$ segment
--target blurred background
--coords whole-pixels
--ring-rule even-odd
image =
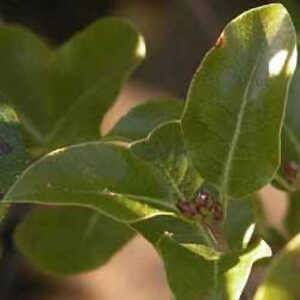
[[[117,119],[136,103],[159,94],[169,94],[184,100],[190,82],[195,71],[207,50],[213,45],[226,23],[234,17],[247,9],[275,1],[249,0],[234,0],[228,1],[212,0],[82,0],[0,0],[0,21],[7,23],[16,23],[28,26],[54,47],[64,42],[77,31],[85,27],[94,20],[104,16],[121,16],[130,19],[145,37],[147,45],[147,58],[125,87],[118,102],[108,115],[103,130],[107,130]],[[169,300],[170,296],[161,262],[151,246],[140,237],[134,239],[104,267],[91,273],[64,279],[56,279],[39,273],[24,261],[14,248],[10,235],[19,216],[13,216],[2,235],[6,244],[3,261],[0,266],[0,300],[7,300],[58,300],[62,299],[111,300]],[[275,227],[284,210],[284,201],[279,201],[276,205],[277,209],[270,208]],[[288,0],[283,2],[294,10],[294,4]],[[267,196],[273,198],[272,191],[267,190]],[[281,197],[277,193],[275,198]]]

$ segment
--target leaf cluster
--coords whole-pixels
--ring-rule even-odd
[[[115,101],[123,84],[145,56],[145,46],[142,36],[126,21],[110,18],[97,21],[57,49],[52,50],[27,29],[17,26],[0,26],[0,89],[1,93],[0,120],[0,191],[3,197],[0,215],[4,219],[9,205],[20,203],[36,204],[15,230],[14,239],[21,252],[42,271],[58,275],[68,275],[94,269],[104,264],[137,233],[149,241],[162,257],[171,290],[176,300],[221,299],[241,299],[255,261],[272,256],[273,242],[287,237],[274,238],[275,233],[268,226],[257,191],[271,182],[278,187],[287,191],[292,198],[286,224],[288,238],[299,233],[300,139],[297,71],[288,96],[288,91],[297,61],[296,32],[287,10],[281,4],[271,4],[245,12],[227,25],[215,45],[204,58],[191,83],[185,103],[169,98],[146,102],[134,108],[117,123],[107,136],[101,136],[99,126],[105,114]],[[295,236],[267,267],[266,276],[253,299],[295,299],[299,294],[299,236]]]

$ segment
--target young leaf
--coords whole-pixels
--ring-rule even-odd
[[[163,99],[157,99],[154,101],[152,100],[142,104],[136,106],[132,109],[123,117],[119,121],[114,127],[108,134],[108,137],[115,137],[115,139],[124,139],[127,141],[132,141],[141,139],[146,138],[148,134],[158,126],[169,121],[176,120],[180,119],[183,109],[183,103],[177,100],[173,99],[161,98]]]
[[[271,250],[264,241],[260,241],[250,248],[240,253],[233,253],[222,255],[216,252],[214,255],[201,245],[179,244],[168,235],[164,235],[158,244],[158,248],[162,256],[166,270],[170,287],[174,294],[177,300],[183,300],[187,299],[191,300],[210,299],[238,300],[240,297],[248,279],[253,263],[260,259],[271,255]]]
[[[155,168],[135,156],[126,148],[113,144],[98,142],[92,142],[58,150],[51,153],[35,163],[26,170],[6,195],[6,202],[47,204],[90,207],[119,220],[134,220],[157,212],[156,207],[174,212],[175,206],[171,199],[171,194],[169,185]]]
[[[205,179],[216,186],[224,196],[228,195],[238,198],[254,191],[267,184],[273,177],[279,165],[279,143],[288,86],[296,64],[296,35],[290,16],[283,6],[279,4],[271,4],[248,11],[231,22],[227,25],[215,46],[204,59],[191,85],[183,119],[183,129],[188,148],[196,168]]]
[[[293,300],[298,299],[300,292],[300,284],[299,286],[300,278],[300,235],[298,235],[290,241],[282,252],[275,258],[270,267],[268,271],[265,279],[261,286],[259,287],[254,299],[257,300],[263,300],[267,299],[278,300]]]
[[[69,275],[94,269],[106,263],[134,234],[126,225],[115,221],[90,209],[74,207],[44,207],[42,208],[37,208],[29,212],[25,219],[17,228],[14,237],[17,246],[26,257],[36,266],[43,271],[57,275]]]
[[[147,138],[132,145],[131,150],[138,156],[151,163],[159,169],[173,190],[173,197],[175,202],[180,201],[189,201],[194,199],[199,188],[203,182],[202,178],[194,168],[189,159],[185,147],[180,122],[170,122],[160,126],[151,132]]]
[[[5,105],[0,105],[0,200],[3,198],[4,194],[12,184],[16,181],[17,177],[25,168],[28,164],[28,157],[26,152],[22,135],[21,131],[21,127],[16,115],[14,111],[9,107]]]
[[[82,32],[77,34],[68,42],[54,52],[50,51],[37,37],[24,28],[12,26],[0,26],[0,63],[2,67],[0,73],[0,90],[16,110],[31,139],[31,143],[36,146],[35,153],[42,154],[52,149],[76,142],[95,140],[99,138],[99,124],[103,116],[117,96],[121,85],[145,55],[145,46],[142,38],[128,23],[112,18],[108,18],[95,22]]]

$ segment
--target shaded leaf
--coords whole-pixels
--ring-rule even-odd
[[[290,198],[289,199],[289,204],[287,216],[286,215],[285,222],[286,228],[291,235],[295,235],[299,233],[300,231],[300,194],[299,192],[289,193]]]
[[[283,6],[279,4],[271,4],[248,11],[229,23],[225,28],[217,44],[207,55],[201,65],[190,87],[183,122],[184,134],[190,154],[196,167],[204,178],[216,186],[222,194],[238,198],[254,191],[267,184],[273,177],[279,165],[279,148],[280,136],[288,86],[296,64],[296,40],[295,31],[289,15]]]
[[[92,270],[102,265],[108,261],[134,234],[126,225],[115,221],[90,209],[80,207],[74,207],[44,208],[36,208],[28,213],[24,221],[18,226],[14,236],[16,244],[23,254],[40,270],[57,275],[70,275],[85,271]]]
[[[40,155],[52,149],[73,143],[99,139],[99,123],[105,113],[116,98],[122,83],[145,55],[145,47],[142,37],[126,22],[113,18],[107,18],[93,23],[85,30],[77,34],[69,41],[54,52],[50,51],[37,37],[27,30],[18,26],[0,26],[0,63],[2,67],[0,73],[0,91],[9,101],[19,114],[21,122],[28,132],[30,142],[35,148],[31,151],[36,155]]]
[[[274,259],[267,272],[267,274],[263,282],[260,287],[259,287],[254,299],[257,300],[263,300],[267,299],[278,300],[295,300],[299,298],[300,292],[300,284],[299,286],[300,278],[300,235],[298,235],[287,244],[287,245]]]
[[[141,36],[127,23],[113,18],[109,18],[94,23],[82,32],[77,34],[68,42],[54,52],[50,51],[38,38],[24,28],[12,26],[1,26],[0,31],[0,62],[2,66],[0,73],[0,90],[19,113],[22,124],[27,132],[27,144],[33,146],[30,153],[35,157],[61,146],[84,141],[99,139],[99,124],[106,111],[117,97],[120,87],[123,82],[144,56],[144,43]],[[63,208],[57,208],[45,219],[51,224],[50,217],[53,217],[53,227],[43,233],[40,224],[44,215],[36,212],[25,225],[20,226],[25,239],[31,234],[46,234],[53,232],[52,238],[46,239],[37,245],[22,243],[27,253],[31,252],[32,259],[39,262],[39,266],[53,272],[63,273],[74,272],[94,267],[107,254],[101,256],[101,252],[96,256],[92,254],[81,264],[79,254],[75,250],[65,264],[61,263],[63,259],[55,261],[55,253],[45,253],[43,258],[43,249],[52,243],[58,247],[56,251],[64,253],[74,246],[75,240],[62,238],[66,243],[55,244],[55,225],[64,213],[68,219],[73,216]],[[76,214],[84,229],[83,222],[87,221],[85,210],[80,211],[77,207]],[[65,231],[61,231],[62,237],[72,230],[72,224],[65,224]],[[120,214],[131,210],[120,209]],[[97,236],[94,236],[95,242],[99,242]],[[4,180],[9,180],[6,172]],[[45,200],[42,196],[37,200]]]
[[[14,111],[9,107],[5,105],[0,105],[0,200],[11,185],[17,180],[17,176],[23,171],[28,164],[28,158],[24,144],[21,128],[20,124]]]
[[[278,188],[288,191],[294,191],[300,189],[300,117],[300,101],[299,92],[300,70],[299,66],[298,66],[294,77],[291,84],[288,98],[286,116],[282,132],[281,153],[282,158],[281,166],[275,179],[273,183]]]
[[[253,234],[255,228],[256,222],[254,207],[256,201],[258,201],[255,194],[248,196],[244,199],[231,199],[228,208],[224,231],[226,239],[230,248],[236,250],[245,249],[247,248]]]
[[[189,222],[174,215],[170,214],[163,214],[159,215],[153,216],[138,221],[130,222],[130,226],[134,228],[146,238],[150,242],[155,246],[163,234],[167,232],[172,235],[173,239],[180,243],[198,243],[207,244],[202,232],[199,228],[200,224],[198,226],[193,222]]]
[[[149,162],[150,162],[159,169],[173,190],[174,201],[189,201],[194,199],[199,188],[203,182],[202,178],[194,168],[187,155],[183,138],[180,122],[168,122],[170,123],[163,124],[152,131],[146,139],[133,144],[131,149],[136,155]]]
[[[253,263],[260,259],[271,255],[270,249],[265,242],[261,241],[257,243],[252,247],[239,254],[235,253],[223,255],[215,253],[214,258],[211,254],[206,256],[207,251],[201,245],[179,244],[174,241],[170,236],[166,235],[159,242],[158,247],[164,262],[168,278],[169,284],[177,300],[183,300],[187,299],[191,300],[208,299],[239,299],[249,276]]]
[[[294,22],[296,31],[298,36],[299,36],[300,26],[300,5],[298,1],[296,0],[281,0],[280,3],[281,3],[287,8],[291,15],[293,22]]]
[[[109,137],[114,137],[117,139],[124,139],[128,141],[138,140],[146,137],[152,130],[159,125],[169,121],[180,119],[183,109],[183,103],[178,101],[174,99],[163,98],[161,99],[156,99],[136,106],[128,112],[129,113],[122,117],[119,121],[114,127],[108,134]]]

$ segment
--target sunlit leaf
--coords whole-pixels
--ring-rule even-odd
[[[189,151],[196,167],[204,178],[213,184],[220,190],[221,194],[239,198],[256,190],[270,182],[275,174],[279,165],[279,156],[280,136],[288,87],[296,65],[296,37],[294,28],[288,13],[281,4],[271,4],[248,11],[230,22],[225,28],[214,48],[208,53],[197,72],[189,90],[188,99],[183,120],[183,129]]]
[[[171,193],[169,185],[165,182],[158,170],[135,156],[126,148],[112,144],[97,142],[92,142],[54,151],[38,161],[25,171],[5,197],[6,202],[23,203],[52,204],[74,206],[91,207],[116,219],[133,220],[156,212],[156,207],[173,211],[175,206],[170,197]]]
[[[288,243],[284,250],[281,251],[274,259],[271,265],[268,270],[266,277],[260,287],[259,287],[254,299],[257,300],[263,300],[267,299],[278,300],[295,300],[299,298],[300,292],[300,284],[299,286],[300,278],[300,235],[298,235]]]

